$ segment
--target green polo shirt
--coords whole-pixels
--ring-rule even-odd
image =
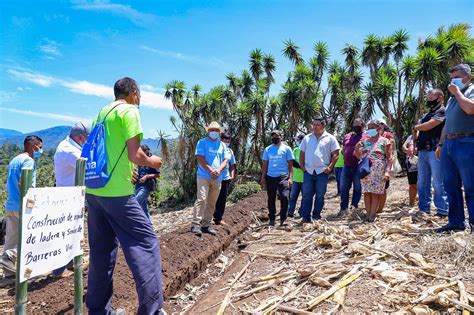
[[[105,197],[119,197],[132,195],[134,192],[134,188],[132,184],[132,176],[134,165],[129,159],[126,144],[128,140],[138,135],[141,141],[143,133],[140,120],[140,115],[137,106],[126,103],[122,101],[116,101],[102,108],[93,123],[93,128],[97,121],[101,121],[106,114],[117,104],[120,104],[108,114],[105,121],[105,137],[108,163],[107,168],[109,174],[117,162],[115,169],[106,186],[96,189],[87,188],[87,193],[98,196]]]
[[[293,176],[292,178],[293,182],[302,183],[303,183],[304,175],[303,171],[299,168],[293,167]],[[296,162],[297,160],[298,164],[300,160],[300,150],[298,146],[296,146],[293,150],[293,154]]]
[[[339,150],[339,154],[338,159],[334,167],[339,168],[340,168],[344,167],[345,163],[344,165],[344,159],[343,150],[341,150],[343,149]]]

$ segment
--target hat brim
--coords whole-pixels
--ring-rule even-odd
[[[217,128],[213,127],[205,127],[206,132],[208,132],[208,131],[210,128],[215,129]],[[224,132],[224,128],[223,127],[219,127],[220,133],[223,133]]]

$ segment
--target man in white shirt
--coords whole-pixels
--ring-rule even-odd
[[[325,131],[325,119],[319,117],[314,119],[312,124],[313,132],[305,136],[300,145],[300,166],[304,173],[303,190],[303,207],[302,211],[303,223],[307,223],[311,222],[311,218],[316,221],[321,218],[320,214],[324,206],[324,197],[326,192],[329,174],[333,169],[338,158],[340,147],[336,138],[331,134]],[[313,204],[313,195],[314,197],[314,209],[312,212]]]
[[[81,122],[77,122],[72,128],[69,135],[62,141],[61,141],[56,150],[54,157],[54,169],[56,181],[56,187],[61,187],[74,186],[75,184],[76,161],[81,156],[82,148],[90,132],[90,126]],[[73,273],[66,271],[66,266],[63,267],[55,270],[53,270],[53,276],[58,277],[65,277],[70,275]]]

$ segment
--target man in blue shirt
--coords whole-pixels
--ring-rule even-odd
[[[292,185],[293,165],[294,156],[291,148],[281,142],[282,131],[277,130],[273,130],[271,134],[272,138],[272,145],[266,147],[263,153],[262,181],[262,185],[266,185],[268,199],[269,223],[270,227],[275,225],[276,207],[275,202],[277,190],[279,194],[281,203],[280,216],[280,225],[283,226],[287,216],[289,197],[289,190]]]
[[[6,232],[4,250],[0,261],[0,265],[3,267],[5,276],[14,276],[16,271],[16,257],[18,236],[19,212],[21,207],[20,202],[20,185],[22,169],[33,169],[32,187],[36,186],[36,175],[34,158],[38,158],[43,152],[42,145],[42,139],[34,135],[30,135],[25,138],[24,143],[24,152],[12,159],[8,166],[7,188],[8,196],[5,206],[6,220]]]
[[[448,90],[452,95],[448,101],[445,113],[445,125],[443,129],[436,153],[436,158],[441,160],[441,168],[443,171],[443,181],[448,200],[449,207],[448,216],[448,224],[438,229],[438,232],[445,232],[463,230],[466,228],[464,205],[462,186],[464,186],[464,196],[466,202],[469,215],[469,222],[471,226],[471,233],[474,233],[474,116],[474,84],[471,83],[472,77],[470,65],[464,64],[459,64],[450,70],[450,76],[452,80],[448,86]]]
[[[198,141],[195,154],[198,162],[197,177],[197,199],[194,206],[191,232],[199,236],[203,233],[208,233],[212,235],[216,235],[216,231],[210,226],[215,209],[217,199],[220,192],[222,179],[222,172],[226,167],[228,161],[231,157],[226,145],[218,139],[223,128],[216,122],[212,122],[207,128],[208,137],[202,139]]]
[[[226,145],[228,149],[230,154],[230,158],[225,169],[221,172],[222,179],[220,192],[217,200],[214,215],[214,223],[217,225],[221,224],[222,218],[224,214],[229,188],[232,181],[235,177],[235,163],[236,165],[235,157],[233,152],[230,148],[231,136],[229,132],[225,132],[221,134],[221,141]]]

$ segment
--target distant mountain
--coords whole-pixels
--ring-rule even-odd
[[[55,149],[60,142],[70,133],[71,127],[69,126],[59,126],[37,131],[24,134],[18,131],[0,128],[0,145],[3,145],[5,143],[12,143],[17,145],[23,148],[23,144],[24,138],[28,135],[36,135],[43,139],[43,144],[44,148],[49,149]],[[150,147],[153,152],[158,152],[158,145],[159,141],[152,139],[143,139],[142,143],[146,144]]]
[[[15,130],[8,129],[4,129],[0,128],[0,139],[1,139],[9,138],[17,136],[21,136],[24,135],[20,132]]]

